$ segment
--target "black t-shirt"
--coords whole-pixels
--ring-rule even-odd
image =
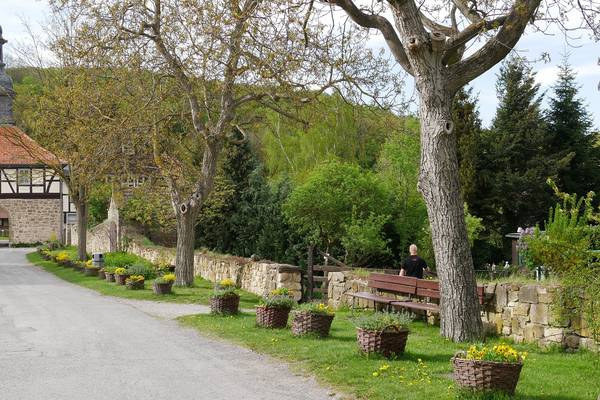
[[[427,266],[426,262],[422,258],[418,256],[412,256],[412,255],[403,260],[402,267],[405,271],[405,276],[414,277],[419,279],[423,279],[423,271]]]

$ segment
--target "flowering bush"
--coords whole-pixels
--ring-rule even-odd
[[[224,279],[216,283],[214,290],[213,297],[217,298],[224,297],[233,296],[237,296],[236,289],[236,284],[233,280],[229,279]]]
[[[318,314],[325,315],[334,315],[335,313],[332,307],[326,305],[322,303],[315,303],[309,302],[311,303],[304,303],[298,307],[298,312],[302,312]]]
[[[126,279],[126,282],[141,282],[145,281],[145,279],[143,275],[132,275]]]
[[[166,274],[162,276],[157,278],[155,281],[157,283],[161,284],[170,283],[174,283],[176,279],[176,278],[175,274]]]
[[[71,260],[68,253],[64,251],[61,251],[63,252],[59,252],[55,257],[55,260],[60,263],[63,263]]]
[[[501,362],[515,363],[523,361],[527,356],[527,352],[519,352],[509,345],[505,344],[502,344],[489,347],[482,345],[473,345],[469,347],[465,358],[468,360],[477,360]]]
[[[114,267],[107,266],[103,268],[103,269],[106,274],[114,274],[117,269],[118,268]]]
[[[127,269],[123,268],[117,268],[114,270],[114,274],[117,275],[127,275],[128,273]]]
[[[288,288],[280,288],[271,291],[268,295],[264,296],[261,300],[259,306],[264,306],[272,308],[282,308],[291,309],[295,304],[294,300],[290,296]]]
[[[87,260],[84,265],[87,268],[95,268],[95,265],[93,264],[93,260]]]

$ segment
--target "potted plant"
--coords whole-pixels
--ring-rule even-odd
[[[105,270],[105,268],[100,268],[98,271],[98,275],[99,279],[103,279],[102,280],[106,279]]]
[[[160,295],[168,294],[172,293],[172,286],[176,279],[175,275],[171,273],[159,277],[154,280],[153,285],[153,290],[155,294]]]
[[[119,285],[125,285],[126,281],[126,279],[131,276],[128,272],[126,268],[116,268],[114,272],[115,282]]]
[[[353,320],[357,330],[357,339],[360,350],[366,354],[377,353],[381,354],[387,358],[400,355],[404,352],[409,332],[408,326],[411,321],[410,315],[406,313],[382,312],[375,312],[361,315]]]
[[[84,275],[89,276],[98,276],[98,272],[100,269],[94,265],[92,260],[89,260],[84,263]]]
[[[312,333],[322,337],[325,337],[329,335],[331,324],[334,318],[335,314],[332,308],[321,303],[306,303],[299,306],[298,309],[292,312],[292,334],[297,336]]]
[[[271,291],[267,296],[264,296],[260,303],[256,308],[256,322],[257,326],[268,328],[285,328],[287,325],[288,317],[291,309],[295,304],[294,300],[290,297],[288,288],[282,288]]]
[[[117,268],[115,267],[103,267],[106,281],[111,282],[115,282],[115,272]]]
[[[483,345],[476,345],[470,346],[467,352],[462,351],[456,354],[452,359],[454,370],[453,377],[458,385],[469,389],[478,390],[502,391],[510,395],[514,394],[523,364],[523,360],[527,357],[527,353],[523,352],[519,352],[509,345],[505,344],[501,344],[490,347]]]
[[[223,279],[215,285],[215,289],[210,299],[210,305],[211,313],[216,314],[236,314],[238,311],[240,298],[236,291],[236,285],[234,281],[230,279]]]
[[[144,289],[145,279],[143,275],[132,275],[127,278],[126,277],[125,284],[126,288],[132,290],[140,290]]]
[[[54,260],[60,265],[69,267],[72,266],[69,254],[65,251],[61,251],[54,256]]]

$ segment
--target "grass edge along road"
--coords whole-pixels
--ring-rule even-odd
[[[173,294],[159,296],[154,294],[152,290],[152,280],[146,281],[144,290],[129,290],[122,286],[111,283],[97,277],[90,277],[72,269],[59,265],[52,261],[44,260],[39,253],[35,252],[27,254],[28,261],[37,266],[68,282],[76,284],[96,291],[104,295],[130,299],[157,301],[179,303],[198,304],[209,305],[209,298],[213,292],[213,283],[207,280],[197,277],[193,287],[173,287]],[[253,308],[261,298],[254,294],[239,289],[241,308]]]
[[[347,311],[337,313],[333,323],[330,337],[325,339],[309,337],[299,338],[292,336],[289,329],[277,330],[256,328],[254,314],[248,313],[226,317],[207,315],[184,316],[179,319],[186,326],[193,327],[203,334],[235,342],[257,352],[267,354],[286,361],[300,371],[312,373],[320,382],[361,399],[376,400],[476,398],[480,397],[457,393],[451,378],[452,367],[449,359],[459,350],[467,349],[468,345],[453,343],[440,337],[438,327],[430,326],[422,322],[413,322],[405,354],[396,360],[389,360],[379,357],[366,357],[358,352],[355,329],[351,321],[352,313]],[[515,399],[582,400],[596,400],[600,392],[600,356],[586,351],[569,355],[557,349],[544,350],[534,345],[514,345],[520,351],[527,351],[529,355],[524,365]],[[488,344],[504,342],[500,339],[491,339]]]

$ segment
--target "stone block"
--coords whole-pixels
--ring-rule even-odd
[[[534,324],[529,324],[524,327],[523,334],[524,338],[526,342],[534,342],[544,337],[544,327],[540,325]]]
[[[487,294],[494,294],[496,289],[497,284],[495,283],[489,283],[491,284],[486,284],[484,287],[484,293]]]
[[[531,304],[530,311],[529,315],[531,322],[544,325],[548,325],[549,319],[549,308],[547,304]]]
[[[554,292],[549,292],[547,287],[538,287],[538,299],[539,303],[550,304],[553,302],[554,296]]]
[[[525,285],[520,288],[519,293],[519,301],[523,303],[538,303],[538,297],[537,286],[535,285]]]
[[[581,338],[580,341],[580,347],[595,352],[600,352],[600,343],[594,341],[593,339],[589,338]]]
[[[510,326],[504,326],[502,329],[502,335],[505,336],[509,336],[511,334],[511,330]]]
[[[502,312],[503,310],[507,305],[507,290],[506,286],[502,285],[497,285],[496,288],[494,295],[494,300],[495,308],[497,312]]]
[[[510,336],[510,340],[511,338],[515,343],[520,344],[525,342],[525,338],[523,336],[519,335],[516,335],[514,334]]]
[[[514,304],[519,302],[519,291],[518,286],[516,290],[512,288],[512,285],[510,289],[508,292],[508,304],[510,305],[514,305]]]
[[[516,307],[514,309],[514,314],[518,316],[528,316],[530,308],[530,303],[518,303]]]
[[[544,332],[544,339],[549,342],[559,343],[563,343],[564,329],[560,328],[545,327]]]

